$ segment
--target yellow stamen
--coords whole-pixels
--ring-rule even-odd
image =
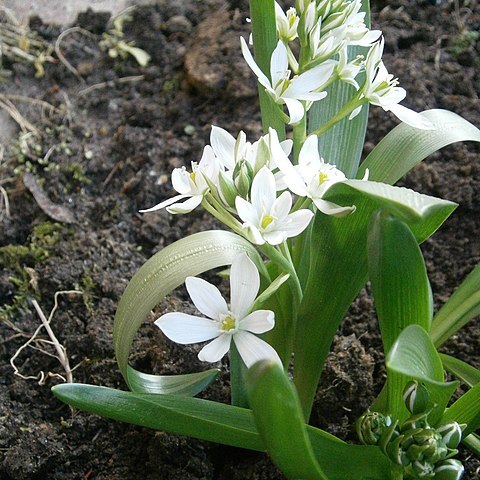
[[[235,318],[234,318],[230,316],[224,316],[226,317],[222,319],[221,324],[221,330],[224,331],[230,331],[235,329],[236,325],[236,323]]]
[[[274,217],[273,217],[269,215],[263,215],[261,222],[261,227],[262,229],[266,229],[270,223],[271,224],[274,220]]]
[[[320,185],[324,183],[328,178],[328,175],[326,173],[320,172],[319,175],[319,183]]]

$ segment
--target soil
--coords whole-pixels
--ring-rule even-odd
[[[283,479],[265,455],[230,448],[119,423],[70,409],[53,397],[49,388],[62,380],[48,373],[63,373],[55,359],[31,348],[20,351],[15,363],[23,375],[37,377],[29,380],[14,375],[10,359],[40,324],[33,298],[48,316],[57,291],[81,290],[83,294],[63,294],[51,325],[70,358],[75,381],[125,389],[115,362],[111,334],[116,305],[129,279],[149,256],[184,235],[219,226],[200,210],[186,216],[170,216],[165,211],[143,216],[136,212],[172,195],[168,177],[173,168],[198,160],[202,147],[207,143],[212,123],[235,133],[243,129],[251,139],[261,135],[255,80],[239,54],[238,37],[249,33],[247,0],[159,0],[155,6],[139,7],[125,26],[126,37],[152,56],[150,65],[141,69],[133,59],[111,59],[97,47],[109,16],[85,11],[75,22],[92,35],[74,32],[64,38],[61,51],[78,72],[76,77],[60,63],[46,65],[46,76],[35,80],[32,66],[17,63],[4,65],[13,72],[7,83],[0,86],[3,93],[41,99],[56,107],[56,111],[17,99],[14,103],[39,132],[36,136],[18,133],[3,146],[3,158],[0,162],[0,183],[10,200],[10,217],[3,212],[0,225],[1,254],[0,303],[3,307],[0,334],[0,478],[6,480],[46,479],[50,480],[181,479]],[[480,126],[479,73],[480,44],[467,34],[480,28],[480,11],[467,1],[457,19],[452,1],[433,6],[422,0],[375,1],[372,7],[373,25],[382,29],[386,38],[385,62],[407,90],[406,105],[417,110],[442,107],[453,111]],[[418,191],[458,202],[459,207],[441,229],[423,246],[437,309],[480,260],[480,219],[474,204],[480,192],[478,145],[462,143],[441,150],[413,170],[401,183]],[[383,357],[371,295],[366,287],[354,303],[333,344],[316,398],[312,423],[350,441],[356,441],[350,426],[372,401],[383,383]],[[194,372],[204,368],[196,358],[196,347],[178,347],[165,340],[148,321],[135,342],[132,363],[147,372]],[[480,323],[472,322],[444,346],[444,350],[480,368]],[[365,154],[396,124],[396,119],[380,109],[372,108]],[[202,395],[206,398],[229,402],[227,364],[223,362],[221,378]],[[55,41],[60,30],[33,18],[30,26],[48,41]],[[480,461],[462,449],[467,479],[480,478]],[[23,182],[23,173],[29,170],[33,178]],[[39,371],[48,374],[44,382],[38,382]],[[181,292],[171,301],[185,302]]]

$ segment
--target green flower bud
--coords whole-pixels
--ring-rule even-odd
[[[401,427],[401,432],[406,432],[411,430],[420,429],[425,429],[430,427],[428,423],[428,416],[431,412],[429,411],[414,415],[413,415],[404,422]]]
[[[238,193],[241,197],[246,198],[248,195],[253,178],[253,170],[251,165],[245,160],[240,160],[235,166],[233,173],[233,181]]]
[[[462,477],[464,472],[464,468],[461,462],[457,460],[453,459],[448,459],[436,465],[435,471],[435,480],[460,480]]]
[[[452,422],[441,426],[436,429],[439,434],[441,435],[446,446],[451,449],[455,449],[459,445],[462,438],[462,432],[466,425],[465,423],[461,425],[456,422]]]
[[[412,443],[406,448],[408,457],[410,458],[412,462],[417,461],[425,461],[434,464],[441,460],[446,459],[449,452],[440,434],[434,429],[423,429],[422,431],[415,433],[411,436]]]
[[[405,469],[406,473],[407,473],[411,476],[416,479],[431,479],[436,478],[434,472],[434,466],[428,462],[422,461],[415,461],[406,468]]]
[[[426,387],[422,384],[416,381],[409,381],[404,390],[403,397],[406,407],[410,413],[415,414],[423,413],[427,410],[429,402],[429,393]]]
[[[371,412],[369,411],[362,415],[357,422],[357,434],[361,442],[368,445],[376,445],[385,431],[389,428],[392,422],[391,417],[386,416],[379,412]]]
[[[222,171],[220,170],[218,180],[219,178],[219,192],[222,198],[229,207],[235,207],[235,199],[238,194],[237,190],[235,187],[233,180]]]

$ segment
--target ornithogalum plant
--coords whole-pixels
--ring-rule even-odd
[[[369,4],[360,0],[299,0],[286,12],[272,0],[251,0],[252,41],[239,40],[239,50],[258,81],[264,135],[250,142],[243,131],[234,135],[219,126],[212,126],[210,140],[198,162],[173,170],[171,180],[176,194],[143,211],[145,215],[163,209],[176,216],[202,207],[232,231],[203,231],[176,241],[149,259],[131,280],[120,302],[114,322],[114,344],[119,367],[131,392],[88,385],[58,385],[53,392],[66,403],[110,418],[244,448],[266,451],[289,479],[459,479],[464,469],[454,457],[461,441],[478,452],[480,442],[473,432],[480,424],[479,371],[461,361],[437,353],[437,347],[480,311],[479,270],[474,271],[433,319],[430,288],[418,244],[428,239],[455,209],[454,203],[391,185],[431,153],[454,141],[480,140],[480,130],[453,113],[439,109],[417,113],[399,104],[407,95],[382,62],[384,41],[380,31],[369,29]],[[371,280],[386,356],[388,377],[382,393],[357,424],[361,445],[351,445],[307,424],[317,384],[334,335],[347,310],[367,279]],[[214,364],[229,353],[232,406],[193,398],[214,380],[218,369],[173,376],[159,376],[137,371],[128,364],[128,354],[137,331],[155,304],[184,283],[199,315],[167,311],[154,322],[168,338],[180,344],[206,343],[199,351],[200,361]],[[359,166],[370,103],[396,115],[403,122],[390,132]],[[198,276],[210,270],[230,265],[230,304],[216,287]],[[473,388],[448,407],[456,382],[444,383],[444,368]]]

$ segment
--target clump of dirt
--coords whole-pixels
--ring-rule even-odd
[[[61,52],[79,74],[75,75],[61,63],[47,64],[45,77],[34,80],[31,67],[17,63],[3,65],[13,73],[3,89],[36,130],[19,131],[4,147],[0,183],[10,199],[10,216],[2,215],[0,238],[0,302],[3,320],[0,324],[0,478],[7,480],[40,479],[93,480],[129,478],[156,479],[278,479],[283,478],[266,456],[152,431],[72,410],[55,399],[48,388],[60,380],[48,377],[45,385],[13,375],[9,360],[40,324],[30,299],[36,298],[46,314],[53,306],[54,293],[63,290],[81,289],[83,295],[62,296],[51,326],[69,354],[75,381],[125,389],[114,358],[111,336],[115,309],[128,280],[150,255],[183,236],[219,225],[199,209],[186,216],[172,216],[163,211],[147,215],[138,214],[139,209],[149,207],[172,195],[169,176],[172,169],[198,160],[214,123],[236,134],[241,128],[253,139],[262,133],[254,79],[239,56],[238,36],[248,36],[248,1],[196,1],[160,0],[154,5],[136,8],[131,22],[125,24],[125,38],[152,55],[148,67],[140,67],[133,58],[113,60],[98,48],[101,32],[107,29],[108,16],[85,11],[76,24],[91,33],[74,32],[64,38]],[[460,10],[460,21],[454,22],[454,3],[445,2],[439,7],[412,0],[396,0],[392,2],[373,2],[373,21],[386,35],[385,63],[409,92],[405,104],[413,109],[447,108],[480,126],[479,89],[479,42],[467,33],[479,30],[479,11]],[[479,195],[478,145],[458,144],[436,153],[406,176],[402,184],[419,191],[458,202],[458,210],[423,247],[437,309],[480,259],[480,218],[475,212],[475,200]],[[369,286],[356,299],[334,342],[316,398],[312,423],[353,442],[352,424],[377,395],[384,381],[383,358]],[[136,367],[155,373],[185,373],[204,369],[196,357],[196,347],[173,346],[148,321],[135,342],[131,360]],[[445,346],[445,351],[480,367],[479,322],[473,322]],[[43,372],[63,373],[56,360],[37,351],[23,350],[15,362],[24,376]],[[74,223],[57,222],[39,205],[21,180],[28,171],[51,202],[68,210],[74,216]],[[372,108],[365,154],[395,125],[396,119],[380,109]],[[203,394],[206,398],[229,402],[227,364],[222,362],[220,379]],[[34,19],[31,26],[48,41],[57,38],[59,30]],[[480,463],[463,450],[467,478],[476,478]],[[19,95],[41,99],[52,107],[17,99]],[[186,306],[185,297],[180,292],[170,300]]]

